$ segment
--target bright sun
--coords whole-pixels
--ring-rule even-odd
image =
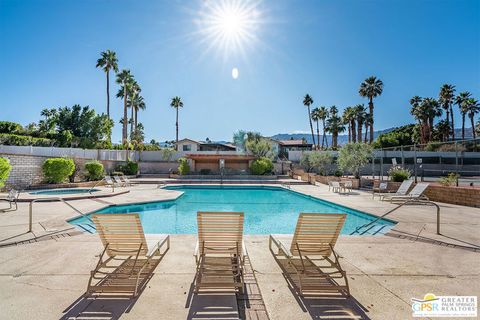
[[[261,14],[258,8],[259,0],[205,0],[196,20],[201,35],[200,42],[207,46],[207,51],[214,49],[226,58],[230,56],[239,54],[245,56],[248,49],[253,46],[258,39],[257,34],[261,19]]]

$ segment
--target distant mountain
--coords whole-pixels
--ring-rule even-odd
[[[300,139],[305,138],[308,143],[313,143],[312,140],[311,134],[307,133],[296,133],[292,134],[286,133],[282,133],[269,137],[275,140],[281,140]],[[341,145],[348,143],[348,134],[343,134],[338,136],[338,144]],[[379,134],[388,133],[396,128],[389,128],[384,130],[374,131],[374,140]],[[472,128],[465,128],[465,139],[469,139],[473,138]],[[461,128],[455,129],[455,134],[456,140],[461,139]],[[329,146],[331,143],[331,135],[327,135],[326,134]],[[315,132],[315,140],[318,138]],[[320,135],[320,143],[322,139],[322,135]],[[369,139],[369,134],[368,137]]]

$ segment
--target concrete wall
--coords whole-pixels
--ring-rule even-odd
[[[464,187],[455,187],[436,185],[429,185],[425,192],[425,194],[429,199],[433,201],[476,207],[480,207],[480,188]]]

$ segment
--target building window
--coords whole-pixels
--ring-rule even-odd
[[[183,151],[191,151],[191,145],[189,144],[187,145],[183,145]]]

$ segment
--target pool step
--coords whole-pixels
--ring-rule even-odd
[[[78,227],[83,231],[93,234],[94,233],[96,233],[96,229],[94,225],[90,224],[86,223],[88,224],[81,224],[75,225]]]
[[[383,234],[387,231],[388,231],[387,225],[383,225],[373,224],[372,225],[366,226],[362,228],[362,227],[357,230],[353,231],[350,235],[379,235]]]

